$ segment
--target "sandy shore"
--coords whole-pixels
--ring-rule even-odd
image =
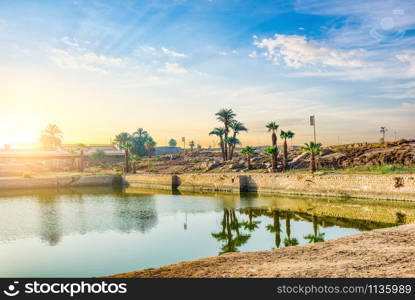
[[[345,237],[321,243],[285,248],[276,250],[244,253],[233,253],[166,266],[158,268],[118,274],[110,277],[142,277],[169,278],[176,277],[187,278],[194,277],[198,278],[211,277],[215,278],[228,277],[415,277],[415,223],[398,227],[376,230],[366,233]]]

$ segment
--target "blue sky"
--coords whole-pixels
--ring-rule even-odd
[[[107,142],[118,132],[145,127],[162,146],[171,137],[178,139],[183,135],[206,146],[215,143],[206,133],[216,124],[214,113],[222,107],[232,107],[250,130],[241,136],[242,144],[267,144],[269,138],[264,128],[265,123],[276,120],[283,129],[291,129],[297,133],[295,143],[299,144],[311,139],[312,131],[307,122],[309,114],[316,114],[319,140],[325,144],[373,141],[379,139],[378,126],[387,126],[389,137],[413,137],[415,128],[415,1],[409,1],[189,1],[8,1],[0,0],[0,78],[4,84],[0,86],[0,99],[2,106],[0,113],[0,137],[5,143],[34,142],[40,130],[48,123],[56,123],[63,129],[65,142]]]

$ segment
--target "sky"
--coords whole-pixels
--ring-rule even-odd
[[[249,130],[239,135],[242,145],[270,145],[270,136],[264,127],[267,122],[276,121],[282,129],[295,131],[294,145],[313,140],[313,130],[309,123],[309,115],[316,115],[317,140],[325,145],[380,140],[379,126],[388,127],[387,139],[415,137],[415,1],[354,1],[318,0],[280,1],[218,0],[90,1],[74,0],[12,1],[0,0],[0,144],[36,143],[43,128],[50,123],[56,124],[63,130],[63,143],[109,143],[116,133],[144,128],[151,134],[160,146],[166,145],[170,138],[192,140],[204,146],[216,146],[217,142],[208,132],[219,125],[214,114],[222,108],[232,108]]]

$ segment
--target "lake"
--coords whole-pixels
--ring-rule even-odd
[[[86,277],[107,275],[176,263],[187,260],[219,255],[226,252],[267,250],[328,240],[374,229],[404,224],[415,219],[415,205],[407,202],[339,199],[248,194],[202,194],[136,189],[116,190],[105,188],[85,188],[81,189],[24,191],[16,192],[0,192],[0,277]]]

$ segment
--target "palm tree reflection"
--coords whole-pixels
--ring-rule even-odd
[[[285,247],[294,246],[298,245],[299,243],[297,239],[295,238],[291,238],[291,225],[290,221],[291,221],[292,214],[291,212],[287,212],[286,215],[286,233],[287,237],[284,239],[284,243]]]
[[[305,239],[310,243],[324,242],[324,237],[325,233],[320,233],[319,231],[318,224],[318,220],[317,216],[313,216],[312,218],[313,228],[313,234],[309,234],[304,236]]]
[[[220,254],[231,252],[239,252],[238,248],[247,242],[252,235],[241,233],[240,228],[244,225],[239,222],[236,216],[234,209],[224,209],[224,213],[221,224],[223,229],[217,233],[212,233],[212,236],[219,241],[222,242]]]
[[[273,213],[273,225],[267,225],[266,229],[272,233],[275,233],[275,244],[276,248],[279,248],[281,243],[281,234],[280,215],[280,211],[278,210],[274,210]]]

